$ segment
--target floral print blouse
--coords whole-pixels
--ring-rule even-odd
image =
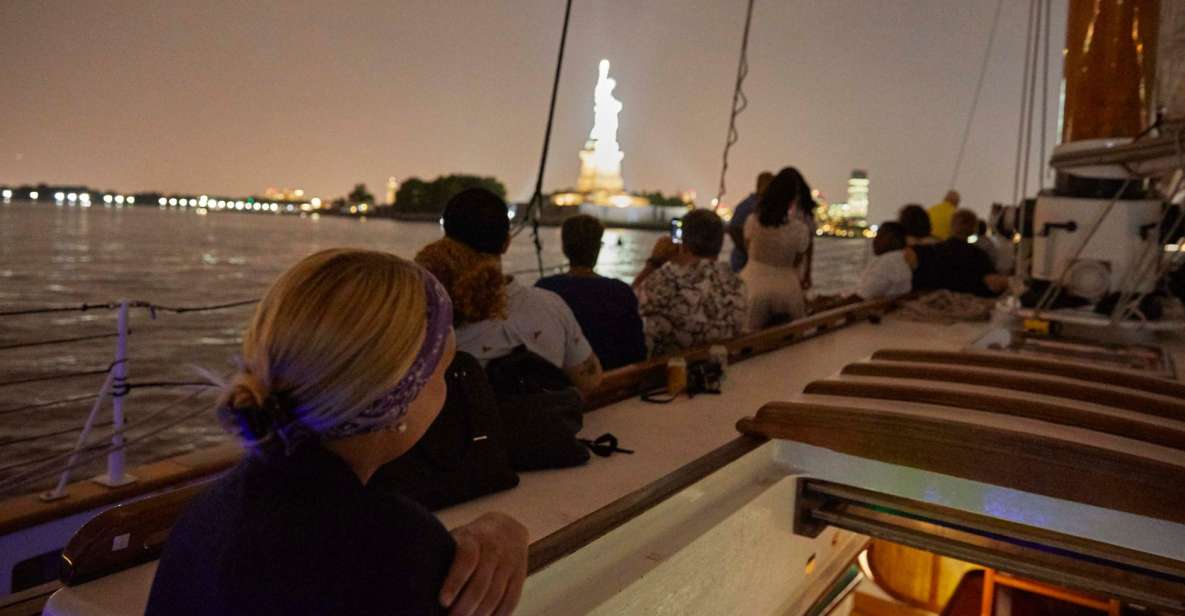
[[[742,334],[747,311],[745,284],[731,269],[727,263],[707,260],[699,260],[690,265],[667,263],[644,280],[639,291],[639,302],[647,344],[651,356],[660,356],[688,348],[735,337]]]

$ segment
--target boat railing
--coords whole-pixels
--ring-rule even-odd
[[[131,334],[130,319],[133,310],[143,309],[153,321],[162,312],[177,314],[231,309],[256,304],[257,299],[202,306],[168,306],[146,301],[125,299],[110,303],[23,309],[0,312],[0,317],[9,318],[35,315],[102,310],[117,310],[116,331],[89,335],[10,343],[0,346],[0,352],[115,338],[113,361],[105,368],[21,378],[0,382],[0,389],[33,383],[51,383],[91,376],[103,376],[103,381],[95,394],[71,396],[47,402],[39,402],[0,410],[0,415],[15,415],[73,403],[90,402],[90,410],[82,425],[0,441],[0,451],[13,446],[52,439],[77,431],[77,438],[69,451],[18,462],[0,467],[0,472],[29,467],[0,480],[0,494],[12,495],[23,488],[56,475],[57,480],[53,488],[40,494],[40,499],[46,502],[65,499],[73,470],[106,456],[105,472],[92,480],[111,489],[135,483],[137,478],[126,471],[126,449],[194,417],[197,413],[188,413],[176,418],[165,418],[166,413],[198,397],[216,385],[210,381],[194,381],[132,382],[129,371],[128,339]],[[151,426],[157,418],[167,420],[134,437],[129,436],[125,404],[127,395],[135,388],[187,388],[196,390],[155,410],[135,424]],[[91,442],[92,434],[100,427],[108,427],[112,430],[103,440]],[[104,422],[101,414],[110,401],[111,417]]]

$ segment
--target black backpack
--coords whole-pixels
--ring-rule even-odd
[[[367,489],[402,494],[432,511],[517,486],[520,479],[511,467],[506,437],[499,411],[499,403],[478,361],[468,353],[458,352],[446,372],[447,397],[441,412],[422,438],[405,454],[381,467],[367,485]]]
[[[577,437],[583,425],[583,399],[564,372],[524,346],[519,346],[506,356],[489,362],[486,372],[496,397],[505,432],[511,466],[518,471],[571,467],[586,464],[590,457],[588,449]]]

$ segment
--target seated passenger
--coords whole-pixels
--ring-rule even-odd
[[[945,289],[987,297],[998,295],[1008,287],[1007,278],[996,274],[995,265],[986,252],[966,241],[975,231],[978,219],[974,212],[961,208],[955,212],[951,219],[951,238],[935,244],[913,246],[905,253],[914,269],[913,286],[914,290]]]
[[[733,272],[727,263],[717,261],[723,242],[723,223],[713,211],[704,209],[692,211],[683,218],[683,242],[676,245],[667,235],[659,238],[645,267],[634,281],[634,287],[637,291],[648,347],[652,356],[666,355],[684,349],[736,337],[743,333],[747,310],[744,282]]]
[[[748,261],[740,276],[746,285],[748,306],[747,329],[757,330],[767,326],[777,317],[796,319],[805,315],[805,310],[800,269],[812,239],[811,232],[799,214],[792,214],[792,210],[798,210],[798,201],[810,198],[809,193],[804,196],[799,192],[803,183],[797,171],[787,168],[779,172],[767,189],[758,204],[756,216],[750,216],[745,224],[744,231]]]
[[[600,276],[594,270],[601,248],[604,228],[597,218],[586,215],[576,215],[564,221],[561,232],[563,252],[570,262],[568,273],[543,278],[536,282],[536,286],[558,294],[569,306],[605,371],[644,360],[646,356],[645,340],[636,296],[629,285],[619,280]]]
[[[959,193],[954,190],[949,190],[944,197],[943,201],[930,207],[927,212],[931,228],[931,234],[937,239],[941,241],[949,238],[952,233],[952,217],[958,208],[961,199]]]
[[[433,277],[408,261],[380,252],[337,249],[312,254],[280,276],[259,305],[243,341],[241,367],[221,399],[217,412],[225,425],[243,439],[249,451],[241,462],[194,499],[171,530],[148,600],[147,615],[418,614],[442,613],[450,606],[459,612],[512,610],[527,570],[527,531],[519,523],[502,514],[489,514],[450,532],[422,506],[398,496],[378,496],[366,487],[378,467],[402,455],[418,441],[439,413],[445,398],[445,373],[455,349],[449,296]]]
[[[512,277],[502,276],[501,256],[510,245],[508,210],[503,200],[485,189],[469,189],[453,197],[443,212],[445,238],[427,245],[414,259],[438,278],[448,291],[456,309],[457,348],[476,357],[484,366],[491,360],[505,356],[521,345],[563,370],[575,386],[586,393],[596,388],[602,379],[601,365],[571,310],[561,297],[549,291],[521,284]]]
[[[994,228],[989,228],[987,224],[981,220],[973,244],[989,255],[993,262],[997,273],[1004,275],[1011,275],[1014,269],[1015,257],[1015,248],[1011,238],[1012,234],[1005,226],[1002,221],[998,221]]]
[[[875,256],[863,272],[856,290],[856,295],[861,299],[867,300],[884,298],[891,299],[910,293],[912,286],[912,269],[906,258],[905,230],[899,222],[887,221],[878,227],[872,246]]]
[[[925,209],[917,204],[907,204],[899,210],[898,221],[905,229],[907,245],[929,244],[936,243],[938,239],[933,237],[930,218]]]
[[[964,242],[969,242],[971,236],[975,235],[979,224],[979,219],[975,212],[969,209],[963,208],[954,211],[950,218],[948,239],[957,240]]]

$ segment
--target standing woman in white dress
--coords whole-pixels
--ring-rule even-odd
[[[758,203],[756,215],[749,217],[744,226],[744,237],[749,260],[740,275],[747,285],[749,312],[747,322],[749,331],[761,329],[776,319],[788,317],[792,320],[805,316],[805,307],[799,269],[810,244],[810,231],[800,216],[791,213],[800,197],[801,176],[790,167],[778,173]]]

